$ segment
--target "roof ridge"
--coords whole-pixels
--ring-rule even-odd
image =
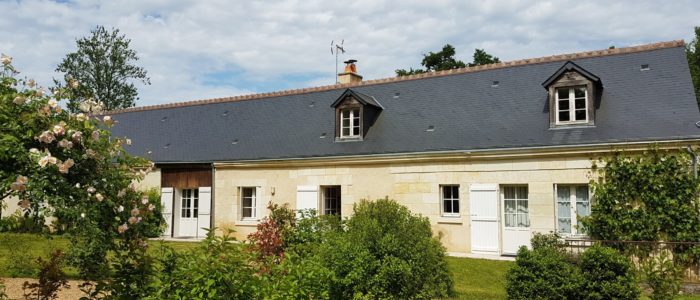
[[[535,58],[529,58],[491,64],[440,71],[397,77],[392,77],[368,80],[354,83],[339,84],[293,89],[261,93],[235,96],[195,100],[129,108],[113,110],[102,113],[104,114],[113,114],[181,107],[230,102],[253,100],[283,96],[294,95],[338,89],[345,89],[354,87],[415,80],[491,70],[498,69],[576,59],[598,57],[649,51],[661,49],[685,46],[684,40],[674,40],[627,47],[579,52],[553,55]]]

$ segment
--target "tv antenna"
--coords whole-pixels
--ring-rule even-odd
[[[343,38],[339,44],[332,40],[331,43],[331,53],[335,55],[336,62],[335,63],[335,71],[336,85],[338,82],[338,70],[339,54],[343,54],[346,52],[343,46],[344,42]]]

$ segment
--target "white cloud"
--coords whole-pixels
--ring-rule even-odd
[[[699,25],[700,3],[693,1],[675,1],[664,3],[649,1],[612,2],[608,1],[473,1],[469,2],[444,0],[395,2],[374,0],[348,1],[295,0],[289,1],[72,1],[65,3],[29,0],[25,1],[0,1],[0,11],[4,12],[0,22],[0,51],[14,56],[16,66],[27,76],[35,78],[49,86],[53,77],[60,77],[53,70],[64,55],[75,49],[75,39],[84,36],[97,24],[118,28],[132,40],[132,46],[141,56],[139,63],[148,70],[153,85],[140,87],[141,105],[234,95],[334,82],[335,59],[330,52],[330,41],[344,39],[348,52],[342,59],[357,58],[360,73],[367,79],[392,76],[395,68],[418,67],[423,52],[439,50],[446,42],[455,45],[460,59],[470,61],[473,48],[485,48],[488,52],[506,60],[604,48],[692,37],[692,26]],[[211,81],[212,74],[225,74],[218,80]]]

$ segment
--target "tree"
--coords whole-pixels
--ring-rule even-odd
[[[487,53],[482,49],[475,49],[472,63],[466,64],[462,61],[454,58],[456,52],[454,46],[447,44],[438,52],[430,52],[424,55],[421,65],[425,67],[425,70],[409,68],[409,70],[401,69],[394,70],[398,76],[404,76],[424,73],[427,72],[440,71],[466,67],[467,66],[475,66],[500,62],[499,58],[493,56]]]
[[[690,43],[686,45],[686,54],[694,88],[697,101],[700,106],[700,27],[694,27],[695,37]]]
[[[73,96],[68,103],[68,107],[71,112],[79,112],[79,103],[89,99],[94,99],[103,104],[105,110],[110,110],[135,106],[135,100],[138,100],[137,91],[133,81],[139,81],[144,84],[151,84],[145,69],[134,64],[138,59],[136,52],[129,47],[131,41],[124,36],[120,35],[118,29],[107,30],[102,26],[97,26],[91,33],[91,35],[77,40],[77,51],[66,55],[62,62],[58,65],[56,71],[64,72],[64,80],[73,90]],[[56,85],[60,87],[61,83],[55,79]]]

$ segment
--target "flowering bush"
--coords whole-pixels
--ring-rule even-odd
[[[86,100],[80,106],[83,112],[74,115],[61,109],[60,102],[72,98],[72,90],[79,86],[79,82],[71,81],[63,88],[48,90],[38,86],[32,79],[17,79],[18,73],[11,64],[11,58],[4,55],[0,65],[0,166],[0,199],[5,199],[9,196],[17,197],[28,210],[56,218],[56,226],[70,234],[74,242],[68,256],[68,261],[79,268],[81,275],[86,278],[104,278],[107,272],[106,255],[108,251],[125,251],[136,255],[146,247],[144,230],[150,227],[144,220],[163,220],[155,211],[155,206],[142,191],[137,190],[134,183],[143,179],[153,166],[150,162],[127,154],[122,145],[131,143],[128,139],[110,136],[109,128],[116,123],[109,115],[101,115],[101,103],[97,100]]]

